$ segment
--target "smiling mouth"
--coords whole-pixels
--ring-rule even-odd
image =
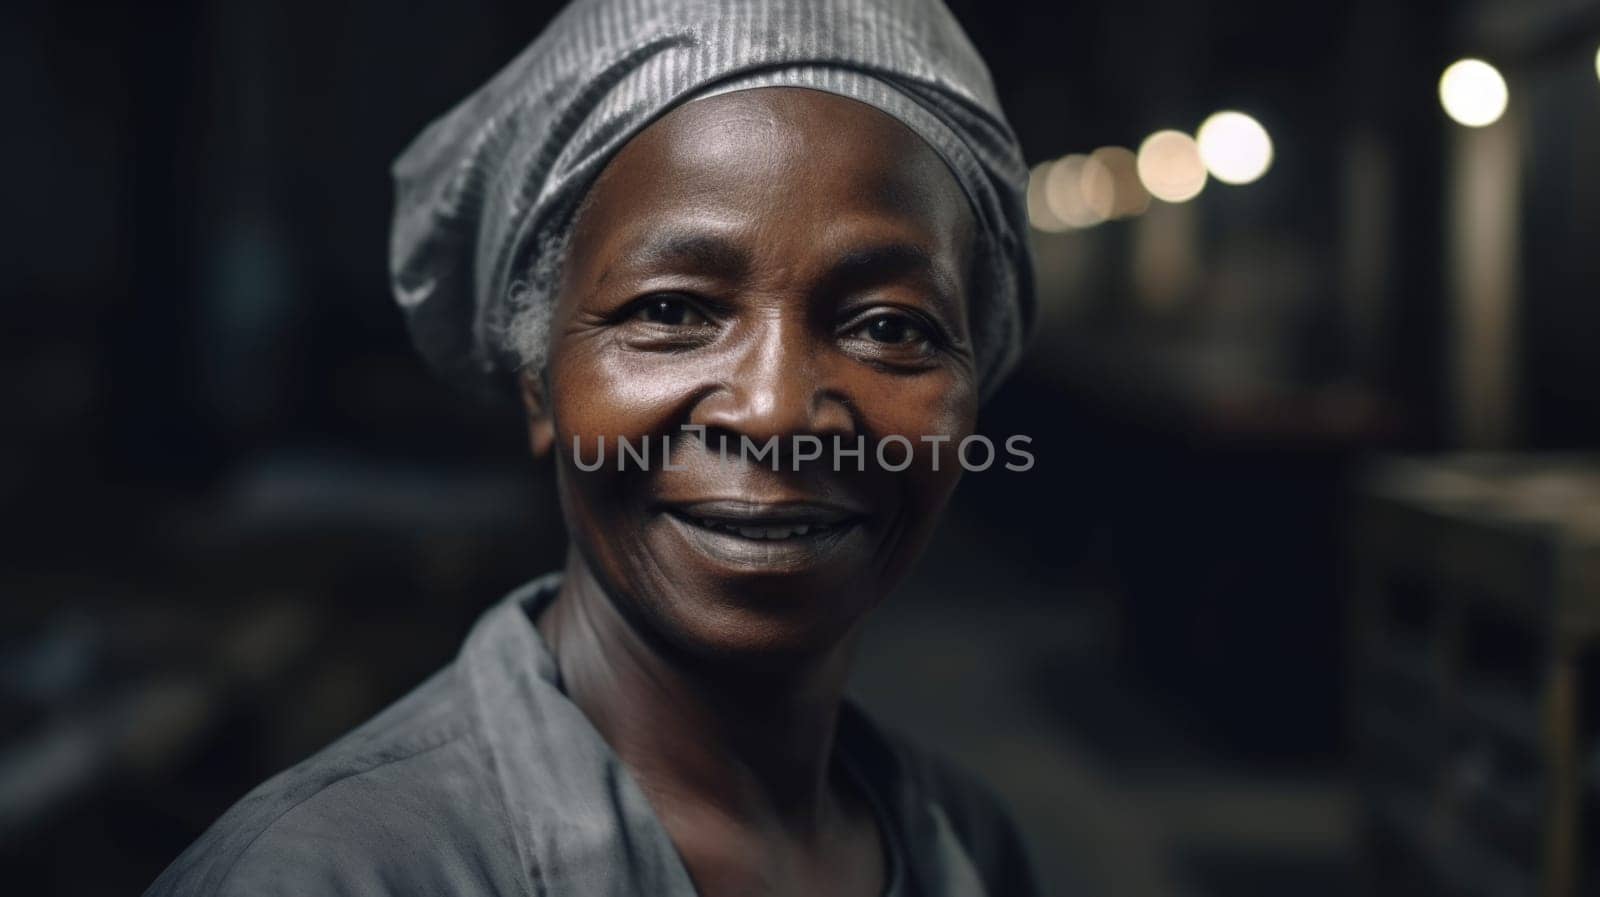
[[[765,505],[734,501],[708,501],[670,507],[666,510],[671,516],[692,527],[713,534],[761,543],[789,543],[826,540],[852,527],[863,516],[848,509],[823,504],[801,503]]]
[[[779,541],[807,537],[822,537],[836,530],[842,524],[812,523],[775,523],[747,522],[676,512],[675,516],[694,526],[757,541]]]

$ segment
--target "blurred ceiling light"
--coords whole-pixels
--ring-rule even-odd
[[[1600,78],[1600,48],[1597,47],[1595,59],[1595,66],[1597,78]]]
[[[1137,155],[1138,176],[1151,195],[1166,202],[1179,203],[1192,199],[1203,190],[1207,177],[1206,168],[1195,140],[1188,135],[1175,130],[1163,130],[1150,135],[1141,145]]]
[[[1060,220],[1070,227],[1085,228],[1101,223],[1109,217],[1089,204],[1083,191],[1085,170],[1090,158],[1080,154],[1072,154],[1063,157],[1054,162],[1046,175],[1044,196],[1050,211]]]
[[[1136,216],[1144,212],[1149,206],[1150,195],[1140,182],[1135,154],[1126,148],[1111,146],[1095,150],[1084,163],[1080,177],[1080,191],[1087,206],[1103,220]]]
[[[1053,164],[1052,160],[1035,165],[1031,170],[1027,190],[1027,210],[1031,226],[1037,230],[1048,233],[1058,233],[1069,229],[1069,225],[1058,217],[1050,208],[1045,195],[1048,174]]]
[[[1222,111],[1211,116],[1201,125],[1196,138],[1200,155],[1207,171],[1218,180],[1231,185],[1244,185],[1259,179],[1271,166],[1274,155],[1272,142],[1263,126],[1251,116],[1235,111]]]
[[[1439,84],[1440,101],[1447,114],[1458,123],[1471,127],[1482,127],[1495,123],[1504,113],[1508,103],[1508,91],[1506,83],[1500,72],[1488,63],[1478,59],[1462,59],[1449,66],[1442,75]]]

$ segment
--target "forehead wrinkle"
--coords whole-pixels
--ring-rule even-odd
[[[613,253],[604,251],[605,237],[594,247],[611,256],[596,280],[596,288],[629,267],[677,267],[686,272],[787,281],[801,268],[810,268],[815,281],[836,262],[829,252],[860,253],[844,241],[885,243],[888,229],[921,246],[929,263],[948,255],[955,268],[966,268],[972,223],[966,197],[939,155],[903,123],[868,105],[811,91],[768,92],[761,89],[699,100],[677,108],[629,143],[600,176],[588,201],[606,193],[603,229],[623,215],[622,236],[671,228],[680,233],[647,237],[642,246]],[[948,271],[950,265],[924,264],[925,273],[955,317],[962,317],[968,277]],[[815,216],[822,232],[787,232],[780,219]],[[841,234],[843,220],[865,218],[880,235]],[[718,218],[719,240],[692,233],[700,217]],[[826,121],[814,114],[817,104],[834,107]],[[825,187],[816,178],[835,180]]]

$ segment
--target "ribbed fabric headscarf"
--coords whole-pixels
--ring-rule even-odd
[[[827,91],[869,104],[904,123],[942,156],[970,199],[979,238],[970,315],[981,389],[987,397],[1016,361],[1033,317],[1032,271],[1026,234],[1025,163],[996,97],[986,66],[941,0],[576,0],[530,46],[488,83],[422,132],[393,165],[398,195],[391,239],[391,282],[419,350],[433,366],[455,381],[488,387],[525,364],[542,365],[542,340],[526,338],[529,321],[547,320],[573,212],[608,160],[633,136],[674,106],[709,95],[759,86],[795,86]]]

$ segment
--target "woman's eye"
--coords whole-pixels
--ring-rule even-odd
[[[650,323],[666,326],[689,326],[707,323],[706,317],[686,298],[674,296],[661,296],[648,299],[635,311],[635,316]]]
[[[879,315],[861,325],[858,331],[871,341],[888,345],[904,345],[929,341],[930,336],[924,327],[904,315]]]

